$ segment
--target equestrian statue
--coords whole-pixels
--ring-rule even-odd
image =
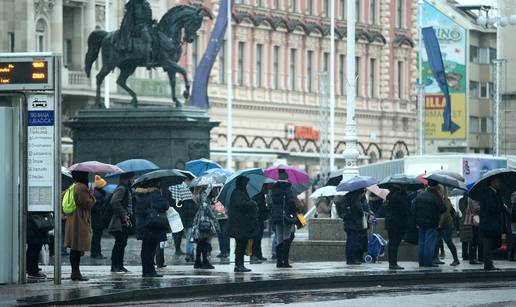
[[[126,5],[126,11],[122,21],[120,30],[109,32],[102,30],[95,30],[88,36],[88,49],[85,59],[85,68],[87,76],[90,77],[92,66],[97,59],[100,51],[102,51],[102,67],[96,76],[96,102],[102,109],[101,95],[100,91],[104,78],[117,67],[121,70],[116,83],[130,94],[132,98],[131,102],[135,108],[139,107],[136,93],[127,86],[126,82],[129,76],[133,74],[137,67],[145,67],[149,69],[160,67],[168,74],[173,99],[177,108],[182,105],[176,94],[176,73],[182,74],[186,86],[182,96],[187,100],[190,94],[190,83],[185,69],[178,64],[183,50],[183,44],[194,42],[197,36],[197,32],[201,26],[204,16],[203,10],[195,7],[184,5],[179,5],[172,8],[158,22],[152,19],[152,10],[147,0],[130,0]]]

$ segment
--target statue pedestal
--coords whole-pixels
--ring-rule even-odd
[[[139,158],[151,160],[163,169],[169,169],[173,168],[184,169],[186,161],[202,158],[210,158],[210,130],[220,123],[211,121],[206,110],[190,107],[179,108],[149,107],[135,109],[131,108],[107,109],[87,109],[79,111],[78,115],[64,125],[72,130],[74,151],[74,162],[93,160],[109,163],[116,163],[128,159]]]

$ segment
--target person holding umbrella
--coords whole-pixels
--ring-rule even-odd
[[[364,225],[364,221],[365,217],[362,204],[366,191],[364,187],[350,192],[343,196],[335,196],[335,202],[338,216],[341,217],[344,223],[344,229],[346,233],[346,263],[349,265],[358,265],[362,264],[362,254],[363,250],[362,245],[362,231],[367,228],[367,224]]]
[[[96,200],[95,204],[91,211],[91,215],[92,233],[93,231],[91,246],[91,258],[101,260],[107,258],[101,254],[101,240],[103,232],[105,225],[102,219],[102,212],[106,205],[110,205],[105,203],[108,201],[108,193],[103,189],[107,186],[107,182],[101,177],[97,175],[95,176],[94,189],[94,196]]]
[[[112,196],[110,204],[113,214],[107,230],[110,233],[114,236],[115,242],[112,251],[111,259],[112,263],[111,268],[111,272],[129,272],[123,265],[124,261],[125,248],[127,244],[129,229],[132,225],[131,221],[133,196],[130,185],[134,177],[134,172],[126,172],[119,176],[119,183]]]
[[[197,243],[196,256],[194,264],[194,269],[214,269],[214,266],[209,262],[208,255],[211,250],[211,246],[210,242],[212,238],[216,236],[220,231],[219,223],[217,221],[215,215],[212,210],[211,205],[210,196],[213,186],[210,184],[200,190],[198,186],[194,192],[194,197],[199,207],[193,222],[193,229],[192,238]],[[202,256],[202,262],[200,261]]]
[[[398,265],[397,261],[398,255],[398,249],[405,234],[407,226],[409,205],[407,192],[403,185],[397,184],[390,185],[390,193],[387,195],[385,211],[385,227],[388,232],[388,251],[389,269],[396,270],[401,270],[405,268]]]

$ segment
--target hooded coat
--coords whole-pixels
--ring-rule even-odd
[[[258,208],[256,203],[252,201],[247,192],[246,186],[249,181],[248,177],[241,176],[236,179],[236,189],[231,193],[229,209],[227,207],[228,218],[227,227],[228,235],[238,240],[242,240],[251,239],[257,236],[259,230],[258,227]]]

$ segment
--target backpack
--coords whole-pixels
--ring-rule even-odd
[[[74,194],[76,183],[74,183],[66,190],[63,196],[62,203],[62,209],[64,214],[72,214],[76,209],[76,205],[75,201]]]

